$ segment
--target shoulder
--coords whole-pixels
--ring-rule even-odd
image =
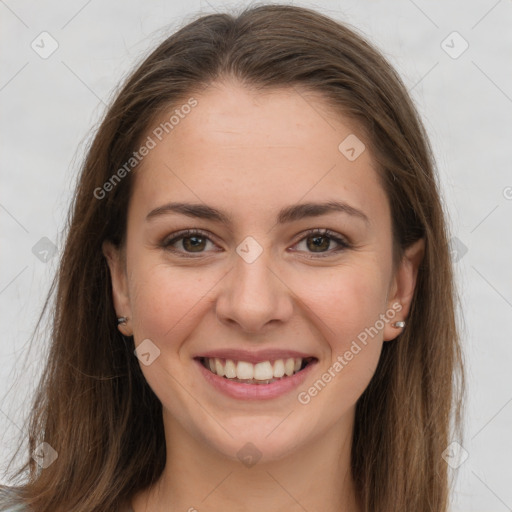
[[[21,502],[18,490],[14,488],[9,487],[0,485],[0,512],[29,512],[28,507]]]

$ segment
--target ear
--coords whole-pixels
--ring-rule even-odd
[[[392,325],[398,321],[406,321],[410,308],[416,285],[418,270],[424,255],[425,245],[424,239],[419,239],[406,249],[393,278],[390,288],[387,307],[397,312],[392,321],[386,323],[384,330],[384,340],[389,341],[396,338],[400,334],[403,329]]]
[[[110,272],[112,287],[112,292],[114,307],[117,317],[125,317],[128,319],[126,324],[120,324],[118,327],[122,334],[129,336],[133,335],[130,325],[132,318],[128,289],[128,280],[126,271],[125,258],[123,250],[117,247],[109,241],[105,240],[102,245],[102,251],[107,261]]]

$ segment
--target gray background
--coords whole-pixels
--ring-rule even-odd
[[[512,509],[512,386],[510,328],[512,313],[512,175],[511,171],[512,115],[512,2],[508,0],[434,2],[425,0],[369,1],[322,1],[316,3],[294,2],[318,10],[350,24],[370,38],[400,72],[423,117],[436,154],[457,259],[457,277],[462,306],[461,322],[469,378],[466,432],[462,445],[469,458],[450,472],[456,479],[452,511],[500,512]],[[61,234],[76,175],[88,141],[120,79],[158,42],[197,12],[209,13],[241,3],[197,2],[84,0],[35,2],[0,0],[1,73],[0,78],[1,135],[0,242],[1,246],[0,297],[0,471],[13,451],[14,441],[25,429],[24,415],[38,377],[45,349],[44,336],[37,337],[33,351],[27,353],[28,341],[44,301],[63,241]],[[58,43],[56,51],[45,59],[39,55],[52,49]]]

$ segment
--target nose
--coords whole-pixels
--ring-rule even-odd
[[[217,317],[221,323],[225,324],[232,328],[235,326],[243,332],[252,333],[264,333],[271,324],[285,323],[293,315],[293,296],[291,290],[268,255],[271,251],[265,250],[256,260],[250,263],[237,255],[234,256],[234,267],[221,282],[215,308]]]

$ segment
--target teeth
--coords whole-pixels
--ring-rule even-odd
[[[237,362],[236,371],[236,375],[238,379],[252,379],[254,376],[254,367],[255,366],[250,363],[242,361]],[[221,376],[217,371],[217,375]],[[216,359],[217,363],[218,359]]]
[[[237,370],[235,365],[233,361],[231,360],[227,360],[225,366],[225,376],[228,378],[237,378]]]
[[[285,369],[285,373],[287,376],[291,376],[294,372],[295,362],[293,358],[290,358],[285,361],[285,366],[284,364]]]
[[[204,365],[211,371],[219,376],[237,380],[255,380],[267,383],[285,376],[290,376],[299,371],[303,362],[303,358],[296,358],[278,359],[273,362],[265,361],[254,364],[244,361],[234,361],[229,359],[225,360],[217,358],[204,358]]]
[[[274,361],[273,372],[274,377],[279,378],[284,376],[285,372],[285,368],[284,361],[281,359]]]
[[[221,361],[220,360],[216,358],[215,361],[215,370],[216,374],[220,376],[224,376],[225,375],[225,371]]]
[[[268,380],[274,377],[273,373],[273,369],[271,364],[268,360],[264,362],[261,362],[254,365],[254,378],[258,380]]]

